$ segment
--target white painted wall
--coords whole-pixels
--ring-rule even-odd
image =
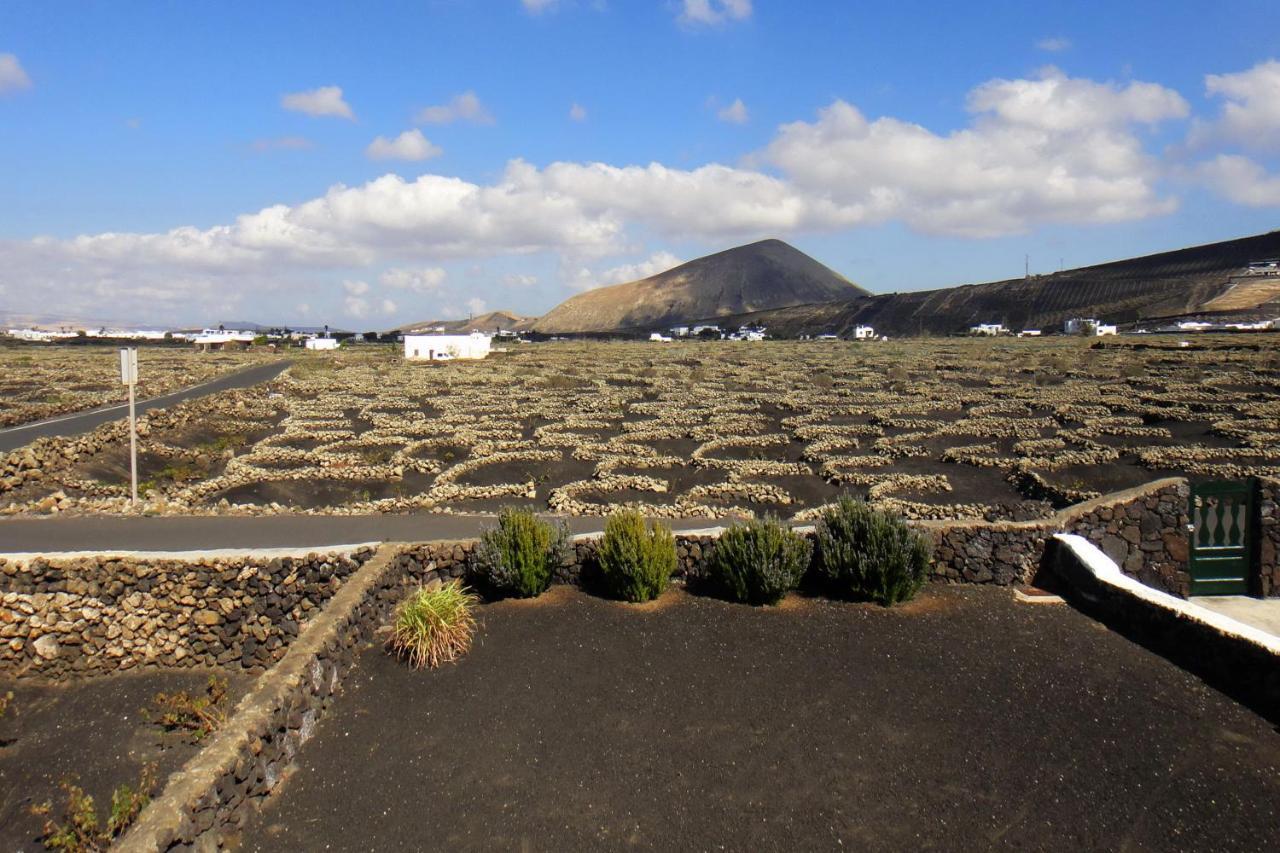
[[[483,359],[491,352],[491,337],[476,331],[468,335],[404,335],[405,358],[409,360],[446,360],[451,358],[466,359]]]

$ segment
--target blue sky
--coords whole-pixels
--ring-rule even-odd
[[[0,3],[0,312],[62,312],[90,319],[201,323],[229,317],[372,328],[483,308],[538,313],[573,293],[753,239],[778,235],[877,293],[1020,275],[1025,253],[1041,271],[1271,230],[1280,218],[1280,60],[1273,3],[870,3],[761,0],[419,0],[378,4]]]

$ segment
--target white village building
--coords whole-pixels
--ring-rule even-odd
[[[307,339],[304,345],[307,350],[318,351],[322,351],[337,350],[339,346],[339,340],[329,337],[317,337]]]
[[[970,335],[998,336],[1008,334],[1008,329],[1001,323],[984,323],[970,327]]]
[[[857,325],[854,331],[854,340],[874,340],[876,337],[875,329],[871,326],[863,325]]]
[[[412,360],[484,359],[491,352],[491,337],[479,332],[473,332],[465,335],[453,334],[404,335],[405,359]]]
[[[1119,330],[1115,324],[1104,324],[1094,318],[1073,318],[1066,321],[1064,325],[1064,333],[1070,335],[1098,336],[1117,335]]]

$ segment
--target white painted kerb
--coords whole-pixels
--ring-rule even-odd
[[[1087,539],[1075,534],[1055,534],[1054,538],[1070,549],[1088,571],[1100,582],[1153,605],[1172,612],[1183,618],[1203,624],[1222,634],[1250,643],[1280,658],[1280,638],[1242,622],[1145,585],[1123,573],[1118,565]]]
[[[304,558],[310,555],[347,555],[364,548],[378,548],[383,542],[367,542],[354,544],[316,546],[303,548],[247,548],[168,551],[105,550],[87,551],[60,551],[0,553],[0,557],[11,562],[28,563],[32,560],[64,561],[78,559],[128,559],[154,561],[167,560],[190,562],[204,559],[279,558]]]

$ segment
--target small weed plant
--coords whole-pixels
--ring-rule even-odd
[[[0,696],[0,719],[3,719],[6,715],[12,702],[14,695],[12,691],[8,691],[2,696]]]
[[[193,694],[185,690],[172,693],[158,692],[153,698],[150,706],[143,709],[144,718],[168,732],[179,732],[191,742],[197,743],[216,731],[226,719],[227,679],[211,675],[203,694]]]
[[[458,579],[433,589],[422,587],[412,592],[397,606],[392,632],[386,643],[388,649],[398,657],[407,660],[413,668],[437,667],[443,663],[454,661],[470,649],[476,626],[473,610],[477,597],[465,589]]]
[[[623,511],[612,515],[608,518],[598,553],[602,579],[608,593],[615,597],[633,602],[645,602],[658,597],[665,589],[676,566],[676,551],[674,537],[669,527],[657,522],[647,523],[638,511]]]
[[[831,593],[839,597],[872,601],[887,606],[911,599],[925,582],[930,560],[930,546],[925,537],[908,526],[900,517],[877,509],[846,496],[822,515],[817,526],[815,571]]]
[[[41,841],[46,849],[71,853],[95,853],[106,850],[131,827],[144,807],[149,803],[156,786],[156,767],[149,764],[143,767],[137,786],[122,784],[113,790],[105,828],[101,826],[93,797],[89,795],[71,779],[64,779],[60,786],[66,798],[60,817],[55,818],[52,801],[31,807],[31,814],[43,818]]]
[[[711,579],[729,599],[754,604],[777,604],[788,591],[797,587],[809,565],[813,546],[803,537],[787,528],[774,518],[767,517],[734,524],[722,533],[712,552],[708,567]]]
[[[567,528],[563,524],[553,525],[539,519],[528,509],[506,508],[500,513],[497,525],[483,531],[475,553],[476,567],[494,593],[505,596],[531,597],[539,595],[549,587],[555,569],[564,558],[569,541]]]

